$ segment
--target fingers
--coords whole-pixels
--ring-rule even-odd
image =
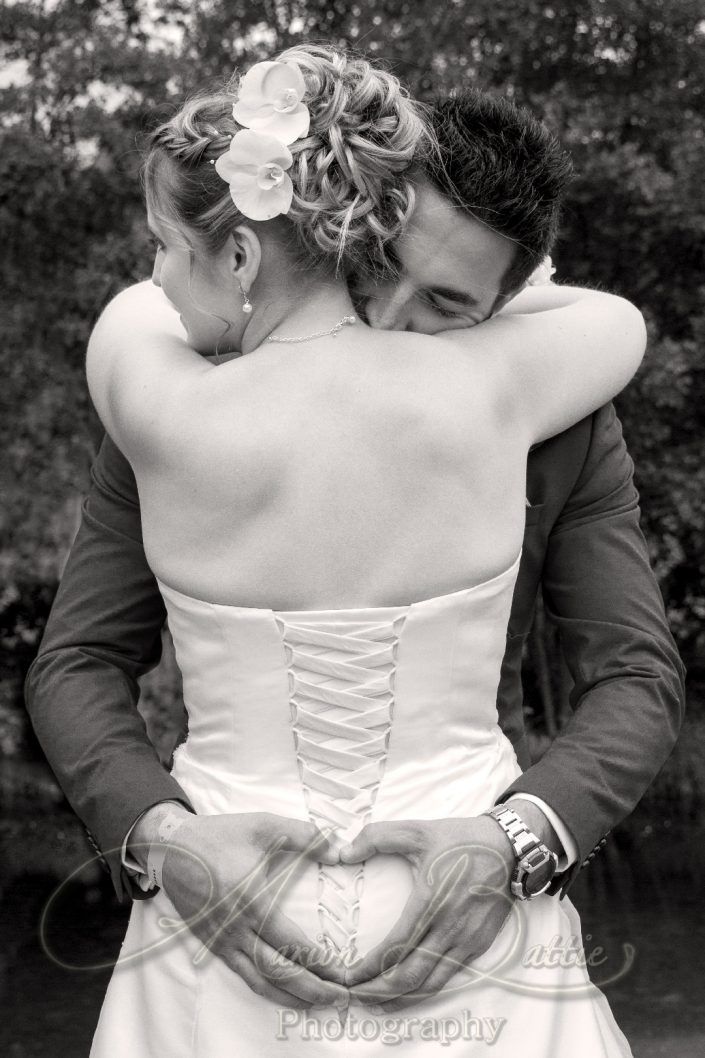
[[[259,936],[252,934],[244,946],[244,953],[248,955],[254,967],[267,981],[309,1005],[322,1006],[346,1006],[349,1002],[348,990],[340,985],[322,979],[298,962],[293,962],[280,952],[273,948]]]
[[[252,883],[244,894],[239,892],[237,888],[233,891],[234,899],[223,898],[207,917],[211,943],[223,935],[225,944],[240,946],[243,935],[250,934],[258,938],[269,948],[281,954],[288,962],[311,969],[323,979],[344,984],[345,967],[328,948],[324,948],[308,937],[298,925],[277,907],[282,887],[275,878],[262,880],[255,892]]]
[[[307,1009],[311,1004],[278,987],[267,980],[248,957],[241,951],[226,951],[218,954],[234,972],[243,979],[253,992],[285,1007],[293,1007],[299,1009]]]
[[[482,897],[474,906],[480,905],[480,913],[476,921],[466,920],[466,927],[460,932],[455,921],[446,921],[444,928],[439,923],[436,929],[429,932],[423,944],[390,970],[373,981],[363,982],[350,992],[364,1004],[376,1004],[391,1012],[413,1005],[438,992],[459,972],[464,971],[458,982],[464,986],[484,977],[488,968],[480,969],[473,965],[476,959],[491,948],[508,913],[506,901]],[[511,958],[514,948],[510,947],[492,967],[492,973],[498,972],[507,958]]]
[[[351,844],[343,847],[340,851],[340,862],[345,863],[358,863],[370,858],[377,853],[399,854],[414,862],[420,848],[421,836],[419,825],[414,821],[390,821],[371,823],[364,827]]]
[[[274,948],[244,922],[239,922],[233,927],[221,924],[206,937],[200,936],[206,950],[212,952],[234,970],[241,974],[251,988],[258,994],[272,994],[263,990],[264,981],[281,993],[279,1000],[286,1003],[293,995],[306,1006],[348,1005],[349,999],[347,989],[340,984],[322,979],[300,962],[291,959],[287,953]],[[203,951],[195,958],[200,962],[207,952]]]
[[[267,845],[276,844],[278,850],[300,853],[314,860],[331,865],[337,864],[339,860],[337,849],[332,845],[328,837],[312,823],[270,814],[263,814],[266,818],[263,836]]]
[[[381,997],[376,1002],[383,1007],[385,1013],[397,1012],[411,1007],[436,994],[447,985],[450,980],[461,970],[465,968],[464,954],[458,947],[445,952],[418,989],[386,1002]]]
[[[400,961],[410,948],[416,947],[424,940],[430,926],[429,907],[429,893],[417,886],[409,897],[400,917],[384,940],[347,971],[345,981],[350,986],[373,979]]]
[[[253,924],[253,933],[260,938],[262,942],[292,963],[301,966],[305,966],[322,979],[345,985],[345,965],[336,959],[330,950],[319,945],[313,941],[287,916],[270,905],[269,909],[256,919],[256,924]]]
[[[420,991],[431,974],[435,972],[439,964],[450,947],[449,939],[439,930],[428,932],[424,942],[413,949],[408,956],[375,978],[351,987],[351,994],[366,1004],[377,1004],[414,992]]]

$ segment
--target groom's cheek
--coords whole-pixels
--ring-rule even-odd
[[[468,323],[464,321],[462,323],[454,321],[436,312],[431,308],[414,302],[409,308],[405,316],[404,323],[398,329],[431,336],[458,329],[467,327]]]
[[[384,301],[382,297],[376,293],[366,297],[361,303],[360,314],[362,319],[370,326],[374,329],[381,329],[382,327]]]
[[[366,278],[358,285],[360,312],[363,319],[375,329],[396,330],[405,330],[403,319],[408,313],[409,304],[413,296],[413,291],[409,283],[404,281],[390,281],[378,283]]]
[[[352,277],[349,282],[349,290],[355,309],[362,320],[366,323],[370,323],[369,312],[371,307],[382,294],[381,288],[384,284],[376,284],[370,277]]]

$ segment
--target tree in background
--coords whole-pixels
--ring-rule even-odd
[[[0,705],[0,751],[19,752],[25,736],[18,706],[21,676],[35,647],[76,521],[100,430],[89,405],[82,369],[90,326],[109,296],[124,284],[149,274],[151,262],[138,180],[140,136],[194,88],[307,38],[331,40],[383,59],[422,100],[470,85],[510,96],[541,114],[575,156],[576,172],[557,255],[560,278],[609,288],[630,297],[649,317],[652,341],[641,375],[618,402],[637,469],[649,546],[681,647],[693,663],[705,653],[705,470],[701,453],[705,410],[705,305],[705,1],[697,0],[570,0],[465,0],[359,3],[338,0],[200,0],[39,0],[8,3],[0,10],[0,134],[0,224],[3,233],[2,284],[6,306],[0,319],[0,360],[3,377],[0,439],[6,462],[0,561],[0,637],[6,649]]]

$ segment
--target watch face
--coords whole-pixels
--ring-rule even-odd
[[[518,870],[524,893],[528,897],[541,893],[549,884],[556,872],[557,861],[554,855],[544,848],[537,848],[523,857],[518,866]]]

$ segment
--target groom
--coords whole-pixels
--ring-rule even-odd
[[[561,873],[552,891],[564,891],[617,823],[632,810],[668,755],[677,737],[683,706],[682,668],[672,640],[641,532],[632,465],[611,405],[530,452],[528,469],[526,531],[498,696],[499,721],[525,770],[502,797],[560,858]],[[107,437],[94,464],[82,521],[39,652],[27,679],[27,704],[36,733],[64,791],[110,871],[117,894],[148,898],[140,843],[154,841],[166,815],[192,812],[188,798],[157,758],[137,709],[138,678],[158,662],[165,609],[143,552],[136,485],[128,464]],[[543,125],[508,103],[476,92],[437,106],[434,117],[445,165],[424,172],[410,229],[397,244],[398,283],[364,290],[367,318],[376,326],[433,333],[477,323],[498,311],[519,290],[553,243],[569,163]],[[493,892],[456,899],[436,915],[420,949],[413,947],[384,979],[383,953],[372,953],[348,979],[362,999],[395,1010],[443,984],[445,952],[469,962],[492,944],[506,914],[506,898]],[[490,858],[471,860],[466,892],[490,881],[492,853],[510,869],[515,861],[508,840],[493,818],[473,819],[371,824],[346,853],[348,860],[362,860],[377,851],[409,855],[417,866],[418,881],[412,902],[390,939],[403,943],[433,898],[425,883],[428,866],[454,847],[482,844]],[[556,624],[574,684],[572,719],[539,762],[530,766],[522,713],[521,658],[539,587]],[[206,898],[188,865],[199,858],[223,891],[234,888],[233,861],[251,862],[264,856],[275,837],[265,818],[255,831],[236,816],[191,817],[181,831],[188,856],[171,855],[164,863],[164,888],[179,912]],[[240,934],[232,931],[211,947],[257,991],[275,998],[291,994],[291,1006],[336,1002],[333,984],[312,974],[283,983],[274,966],[248,958]],[[512,247],[510,269],[500,272],[498,249]],[[269,944],[286,949],[289,938],[283,930]],[[288,836],[303,849],[304,832]]]

